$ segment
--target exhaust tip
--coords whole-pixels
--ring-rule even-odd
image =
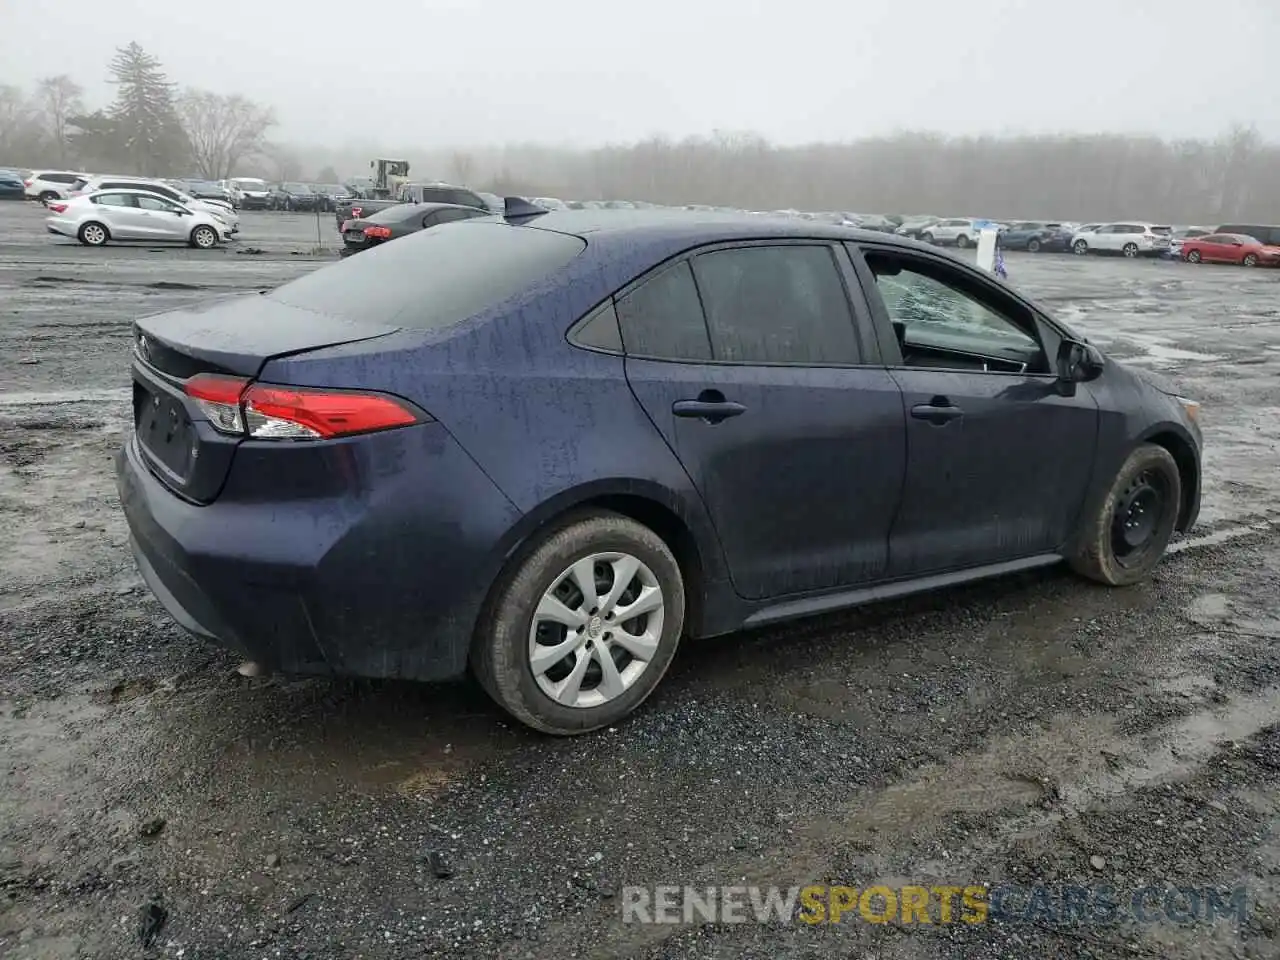
[[[242,677],[253,678],[264,676],[269,672],[262,664],[256,661],[244,661],[236,668],[236,672]]]

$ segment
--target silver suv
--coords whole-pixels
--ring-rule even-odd
[[[1072,235],[1071,250],[1078,255],[1093,253],[1118,253],[1126,257],[1157,256],[1171,249],[1171,227],[1130,221],[1098,225],[1093,230],[1083,229]]]
[[[953,244],[960,248],[966,248],[976,243],[981,229],[974,219],[952,218],[940,220],[920,233],[920,239],[927,243],[943,245]]]

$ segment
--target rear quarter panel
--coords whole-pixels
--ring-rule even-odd
[[[726,582],[721,552],[704,506],[684,469],[636,401],[625,379],[622,357],[576,348],[565,339],[569,326],[644,268],[628,258],[606,259],[582,255],[556,275],[484,313],[444,331],[405,332],[390,338],[322,350],[269,362],[260,379],[306,385],[362,386],[410,398],[438,420],[523,515],[495,549],[499,562],[537,526],[579,502],[606,494],[629,494],[660,502],[683,520],[697,543],[706,581]]]

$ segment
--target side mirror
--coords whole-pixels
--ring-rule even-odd
[[[1072,385],[1097,379],[1101,374],[1105,365],[1104,357],[1093,345],[1079,341],[1064,339],[1059,347],[1056,363],[1056,371],[1060,383]]]

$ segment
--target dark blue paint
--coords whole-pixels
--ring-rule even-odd
[[[630,211],[552,212],[506,230],[557,230],[584,238],[587,250],[544,280],[458,325],[424,332],[294,310],[266,296],[147,320],[143,327],[174,352],[274,383],[380,391],[409,400],[424,412],[423,424],[318,444],[220,440],[222,482],[203,497],[179,496],[146,463],[132,440],[118,459],[122,499],[144,576],[183,625],[266,663],[297,671],[439,679],[461,673],[486,594],[515,549],[548,522],[583,503],[603,503],[643,515],[674,539],[691,580],[689,633],[700,636],[841,605],[843,595],[897,595],[911,579],[938,586],[982,564],[1011,569],[1069,549],[1082,511],[1097,503],[1133,444],[1152,437],[1179,447],[1191,476],[1181,526],[1189,526],[1198,510],[1199,438],[1174,399],[1112,362],[1099,379],[1063,396],[1052,377],[991,376],[894,367],[895,342],[881,306],[854,305],[869,363],[854,367],[808,368],[684,364],[632,359],[576,348],[565,337],[573,322],[655,265],[698,246],[735,240],[799,237],[919,247],[910,241],[808,222]],[[673,404],[715,389],[746,411],[719,423],[672,416]],[[941,426],[909,416],[910,409],[943,392],[965,407],[965,418]],[[138,360],[136,379],[177,392],[181,382]],[[1070,332],[1041,317],[1046,350]]]

